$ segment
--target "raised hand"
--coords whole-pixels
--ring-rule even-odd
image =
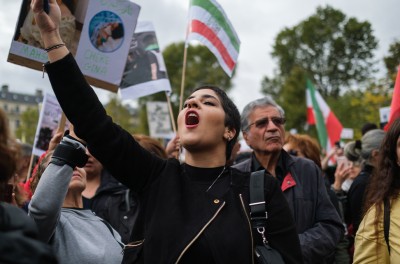
[[[57,131],[52,138],[49,143],[48,151],[54,150],[59,143],[61,142],[64,132],[62,131]]]
[[[38,27],[40,31],[46,48],[52,46],[56,44],[63,43],[59,33],[59,27],[61,19],[61,13],[60,8],[55,0],[49,0],[49,14],[46,13],[43,8],[43,0],[32,0],[31,4],[31,8],[34,14],[35,20]]]
[[[351,171],[351,167],[346,164],[345,162],[342,162],[338,164],[334,175],[335,176],[335,180],[333,186],[333,187],[336,191],[340,191],[343,183],[349,176]]]
[[[166,147],[166,151],[169,158],[174,158],[178,159],[179,155],[180,147],[180,143],[179,136],[175,136],[175,138],[171,139],[168,143]]]

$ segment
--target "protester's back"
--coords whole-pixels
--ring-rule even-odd
[[[18,151],[16,143],[9,133],[8,122],[5,112],[0,107],[0,199],[0,263],[30,263],[35,264],[58,263],[49,246],[37,240],[38,232],[35,223],[27,216],[25,212],[10,203],[16,203],[13,197],[12,185],[9,184],[10,179],[14,176],[17,169],[17,165]]]
[[[29,218],[23,210],[12,205],[0,202],[0,263],[24,263],[37,264],[58,263],[50,246],[38,240],[38,232],[35,224],[32,219]]]

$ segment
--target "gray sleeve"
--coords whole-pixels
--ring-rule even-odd
[[[43,174],[39,182],[36,190],[29,205],[29,214],[36,222],[39,232],[39,238],[45,242],[49,242],[54,233],[60,218],[61,209],[66,196],[70,181],[73,173],[73,169],[67,165],[60,166],[50,163]]]

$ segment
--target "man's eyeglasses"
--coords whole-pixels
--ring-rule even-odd
[[[269,118],[267,117],[256,121],[255,122],[250,124],[246,129],[247,130],[253,125],[255,125],[255,127],[260,129],[265,127],[268,126],[270,120],[276,126],[280,126],[286,123],[286,119],[282,117],[273,117]]]

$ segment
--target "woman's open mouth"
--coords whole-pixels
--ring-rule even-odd
[[[199,115],[194,111],[188,111],[185,116],[185,125],[190,128],[195,127],[199,124]]]

